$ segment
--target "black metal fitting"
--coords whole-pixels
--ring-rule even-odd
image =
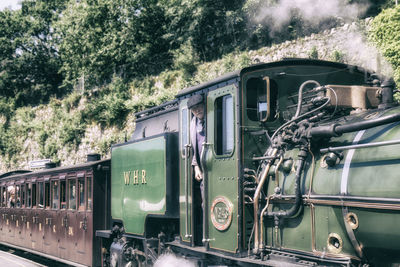
[[[391,77],[390,79],[386,79],[382,82],[381,87],[380,100],[381,98],[381,104],[379,104],[378,108],[380,108],[384,109],[389,108],[395,106],[395,104],[393,100],[393,92],[395,87],[395,83],[393,79]]]

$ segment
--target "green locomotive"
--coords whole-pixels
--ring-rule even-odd
[[[209,82],[180,91],[175,100],[137,114],[136,130],[129,142],[112,146],[111,171],[111,200],[112,230],[97,231],[97,236],[101,237],[103,262],[112,266],[142,266],[155,261],[161,253],[172,252],[194,260],[201,266],[215,265],[234,266],[356,266],[364,264],[373,266],[394,265],[400,263],[400,180],[396,175],[400,157],[399,149],[400,139],[400,108],[393,103],[394,83],[359,67],[325,61],[301,59],[289,59],[278,62],[256,65],[231,73]],[[190,132],[191,113],[187,104],[189,97],[200,93],[205,99],[206,136],[201,157],[204,174],[204,218],[202,236],[196,231],[194,185]],[[201,246],[194,240],[202,240]]]

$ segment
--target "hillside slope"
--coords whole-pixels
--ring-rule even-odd
[[[0,173],[16,169],[29,169],[29,161],[47,158],[64,166],[84,162],[88,153],[99,153],[104,157],[108,157],[111,144],[122,142],[131,135],[135,128],[134,113],[148,107],[173,99],[175,94],[180,90],[186,87],[213,79],[225,73],[245,67],[255,63],[276,61],[286,57],[316,58],[341,62],[358,65],[390,75],[391,71],[390,66],[384,62],[378,52],[365,41],[365,33],[372,19],[366,19],[348,24],[303,38],[274,45],[251,51],[231,53],[216,61],[208,62],[194,66],[196,70],[194,75],[189,77],[182,71],[166,71],[157,76],[150,76],[142,80],[136,80],[126,85],[118,78],[114,78],[111,84],[107,87],[84,93],[74,92],[62,100],[52,99],[48,105],[42,105],[35,107],[25,107],[17,109],[13,116],[9,119],[4,115],[0,116],[1,125],[0,130],[0,145],[6,153],[0,156]]]

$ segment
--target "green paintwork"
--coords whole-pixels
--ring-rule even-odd
[[[321,253],[328,253],[327,242],[329,234],[337,234],[343,240],[343,248],[337,256],[349,257],[358,257],[346,230],[342,207],[339,200],[337,205],[329,205],[315,204],[313,209],[308,205],[303,205],[301,211],[292,218],[285,219],[279,227],[276,236],[273,218],[265,218],[264,224],[265,244],[269,247],[280,249],[298,250],[311,255],[321,255]],[[400,180],[398,175],[400,159],[399,145],[393,145],[355,150],[351,161],[346,188],[348,196],[355,197],[368,197],[400,199]],[[359,220],[359,227],[353,231],[356,238],[363,247],[371,261],[376,264],[383,260],[391,262],[399,262],[400,256],[396,256],[400,248],[400,232],[398,227],[400,218],[400,211],[378,208],[370,209],[349,207],[349,212],[355,213]],[[314,168],[311,197],[322,195],[338,199],[341,194],[342,180],[345,159],[350,151],[343,151],[344,158],[334,167],[321,166],[322,156],[318,149],[330,146],[340,146],[352,143],[358,132],[354,132],[319,142],[314,139],[312,149],[316,165],[312,164],[311,156],[309,156],[305,165],[301,185],[303,196],[307,195],[309,191],[312,169]],[[276,79],[279,89],[279,103],[281,110],[279,115],[288,119],[285,114],[287,110],[286,106],[295,104],[287,96],[297,92],[298,86],[305,80],[316,80],[323,84],[358,84],[363,82],[349,79],[340,74],[316,77],[304,75],[305,72],[313,73],[324,72],[323,68],[317,70],[312,67],[294,69],[280,68],[256,71],[252,73],[243,73],[242,84],[252,77],[274,76],[273,72],[291,73],[293,77],[286,76],[285,79]],[[267,147],[262,137],[254,137],[251,132],[272,128],[276,128],[276,122],[269,122],[263,125],[248,118],[246,112],[246,96],[247,88],[242,86],[240,90],[243,98],[241,111],[242,121],[241,136],[243,144],[242,162],[244,167],[255,169],[250,157],[262,155]],[[400,125],[391,124],[366,130],[360,142],[368,143],[400,139]],[[290,173],[279,171],[279,182],[284,194],[293,195],[294,189],[295,167]],[[265,187],[266,196],[273,194],[277,182],[272,172]],[[244,212],[245,225],[252,223],[253,205],[245,205]],[[272,201],[269,210],[282,210],[290,208],[292,204],[284,204]],[[315,226],[315,251],[313,251],[311,214],[314,210]],[[367,114],[358,113],[336,123],[348,123]],[[284,157],[297,160],[298,149],[287,150]],[[382,116],[400,112],[400,107],[387,111],[378,111],[377,115]],[[246,240],[244,245],[246,248],[251,227],[244,227]],[[387,255],[391,259],[383,259],[381,255]]]
[[[192,187],[191,161],[190,155],[185,162],[184,146],[190,142],[189,134],[190,124],[190,112],[187,108],[187,100],[183,100],[185,101],[181,101],[179,111],[180,132],[179,143],[179,163],[180,168],[179,172],[180,181],[179,188],[180,216],[180,236],[182,241],[187,242],[191,241],[189,237],[192,233],[192,207],[191,203]],[[185,171],[187,176],[189,178],[187,182],[188,194],[188,200],[186,203],[185,178]],[[187,165],[185,170],[185,164]]]
[[[302,210],[297,216],[285,220],[284,224],[280,226],[278,240],[274,231],[274,226],[271,220],[265,222],[266,242],[268,246],[306,251],[316,255],[328,251],[327,242],[329,234],[334,233],[340,236],[343,242],[343,247],[339,255],[356,257],[357,255],[347,233],[341,205],[314,205],[315,229],[315,251],[312,250],[311,211],[310,206],[303,206]],[[354,150],[349,167],[347,183],[347,194],[352,197],[367,197],[400,199],[400,180],[398,176],[400,159],[399,149],[400,145],[391,145]],[[354,207],[349,207],[349,211],[357,215],[359,222],[359,227],[353,231],[357,240],[372,262],[377,263],[385,261],[392,262],[400,259],[397,252],[400,248],[400,233],[398,226],[400,222],[400,214],[398,210],[377,208],[369,209]],[[315,161],[314,176],[312,185],[311,196],[325,195],[333,197],[342,195],[343,180],[346,159],[351,150],[343,150],[343,158],[337,166],[327,167],[321,164],[323,156],[314,150]],[[400,139],[400,127],[398,123],[367,129],[358,143],[369,143]],[[284,189],[283,193],[289,195],[294,193],[294,169],[289,173],[280,172],[280,186]],[[321,148],[352,143],[358,132],[353,132],[332,139],[328,142],[322,143],[316,148]],[[303,196],[308,195],[312,168],[310,156],[306,163],[303,179]],[[293,149],[285,152],[285,158],[297,159],[298,149]],[[272,194],[275,187],[275,178],[271,177],[267,189],[268,195]],[[276,203],[270,207],[275,210],[289,208],[290,204],[285,205]],[[387,112],[378,113],[382,116],[400,112],[400,107]]]
[[[145,220],[147,215],[152,214],[164,214],[166,209],[166,141],[163,135],[161,136],[141,141],[112,147],[112,197],[111,202],[112,218],[122,220],[124,224],[125,231],[132,234],[143,235],[145,230]],[[138,183],[134,185],[134,172],[138,170]],[[129,184],[125,184],[124,172],[129,175]],[[145,178],[147,183],[142,183],[142,171],[146,171]]]
[[[239,246],[238,233],[238,176],[237,153],[237,147],[235,142],[233,152],[227,155],[217,155],[215,149],[217,137],[215,130],[217,126],[216,123],[215,100],[220,97],[230,94],[233,98],[233,106],[235,106],[236,100],[236,85],[231,85],[209,92],[207,98],[207,141],[210,145],[206,155],[208,182],[208,209],[207,214],[209,229],[210,248],[231,252],[236,252]],[[224,231],[217,230],[212,223],[210,218],[211,214],[210,209],[215,198],[223,196],[233,204],[232,221],[229,227]],[[234,130],[235,136],[236,131]]]

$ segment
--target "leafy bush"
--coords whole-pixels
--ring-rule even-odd
[[[400,84],[400,20],[400,5],[382,11],[378,16],[373,19],[369,33],[370,38],[379,48],[382,52],[386,59],[392,64],[394,71],[394,77],[397,83]]]
[[[334,61],[342,63],[344,62],[344,54],[340,51],[337,50],[333,51],[333,52],[331,56],[331,60]]]
[[[316,46],[313,46],[311,50],[310,50],[308,54],[309,56],[309,58],[314,59],[318,59],[318,50]]]

